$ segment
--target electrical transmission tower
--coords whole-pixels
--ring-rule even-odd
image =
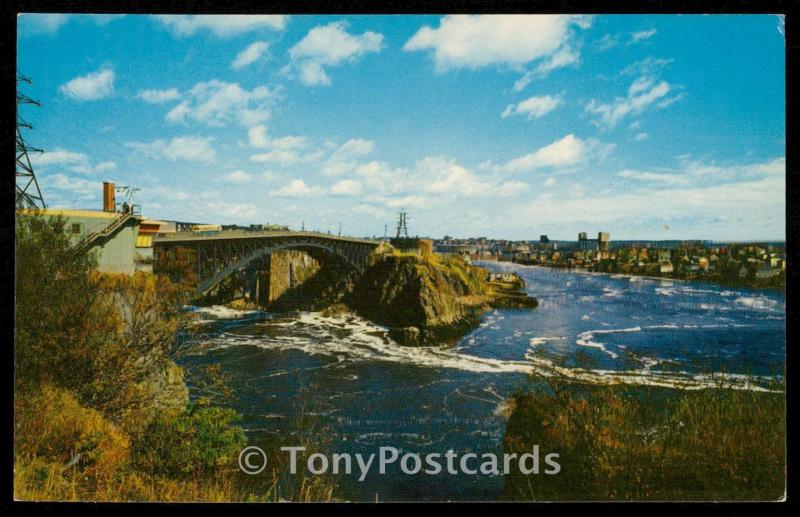
[[[408,239],[407,220],[407,212],[403,211],[399,211],[399,217],[396,229],[396,238],[399,239],[402,237]]]
[[[29,153],[36,152],[41,154],[42,150],[28,146],[21,134],[21,126],[32,130],[32,126],[23,119],[20,114],[20,104],[30,104],[41,107],[39,102],[28,97],[20,92],[18,87],[16,98],[17,109],[16,128],[16,204],[17,208],[46,208],[34,171],[29,158]],[[20,74],[17,80],[31,85],[31,80]]]

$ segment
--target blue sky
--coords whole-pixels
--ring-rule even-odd
[[[99,208],[102,180],[138,187],[137,201],[149,217],[218,223],[279,223],[299,227],[359,235],[381,235],[395,223],[397,210],[407,209],[411,233],[430,236],[486,236],[511,239],[574,238],[579,231],[610,231],[613,238],[784,239],[785,231],[785,50],[782,19],[773,15],[459,16],[117,16],[24,14],[19,17],[18,66],[34,82],[23,91],[43,104],[42,109],[24,105],[22,115],[35,126],[26,139],[45,151],[33,163],[48,206]]]

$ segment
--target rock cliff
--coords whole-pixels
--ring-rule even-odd
[[[488,270],[466,264],[460,259],[435,256],[424,258],[413,255],[388,254],[377,259],[354,284],[344,301],[351,308],[364,317],[389,328],[391,337],[403,345],[420,346],[453,343],[466,332],[477,325],[482,314],[491,307],[536,307],[536,300],[519,291],[525,284],[517,277],[512,282],[492,282]]]

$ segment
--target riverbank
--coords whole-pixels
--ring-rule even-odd
[[[604,269],[596,270],[591,267],[580,267],[563,264],[551,264],[520,262],[506,262],[526,266],[534,266],[550,268],[560,270],[577,271],[596,274],[615,275],[620,275],[643,278],[683,282],[705,282],[732,288],[741,287],[759,289],[772,289],[785,292],[786,282],[785,272],[767,279],[761,280],[749,278],[735,277],[727,278],[718,274],[708,275],[680,274],[671,273],[657,274],[650,272],[625,271],[613,269]],[[505,263],[498,261],[499,264]]]
[[[509,453],[527,453],[537,444],[544,453],[553,451],[559,454],[560,472],[556,475],[525,475],[517,470],[507,477],[503,498],[509,500],[584,501],[715,501],[719,500],[778,501],[785,495],[785,467],[786,411],[784,394],[712,389],[689,391],[648,387],[561,385],[551,379],[549,389],[518,394],[510,400],[511,413],[504,438],[504,450]]]

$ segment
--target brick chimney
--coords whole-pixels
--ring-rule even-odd
[[[116,212],[115,191],[115,184],[111,182],[103,182],[103,211],[108,212]]]

